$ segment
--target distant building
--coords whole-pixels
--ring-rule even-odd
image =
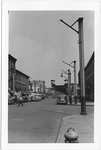
[[[50,95],[51,93],[52,95],[52,88],[50,87],[46,87],[45,85],[45,93]]]
[[[45,81],[37,80],[32,80],[34,81],[30,81],[29,86],[29,91],[37,92],[41,93],[45,93]]]
[[[85,68],[85,92],[86,100],[89,100],[94,101],[94,51],[93,53]],[[80,87],[80,72],[79,70],[78,77],[78,83]]]
[[[63,85],[56,85],[52,83],[53,84],[51,84],[53,89],[55,92],[56,93],[62,93],[67,94],[67,84]]]
[[[29,91],[29,76],[25,74],[18,70],[16,70],[15,83],[15,89],[16,91],[20,91],[26,93],[30,92]]]
[[[10,88],[13,92],[13,88],[15,85],[15,76],[16,62],[18,60],[9,54],[8,57],[8,88]]]

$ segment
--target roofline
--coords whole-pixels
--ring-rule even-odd
[[[95,52],[94,51],[90,58],[87,64],[84,69],[85,70],[86,70],[92,60],[93,58],[94,60],[94,56]],[[78,76],[80,73],[80,69],[78,72]]]
[[[20,71],[16,69],[16,71],[24,75],[29,78],[30,76],[27,75]]]
[[[94,58],[94,51],[93,53],[86,66],[85,69],[86,70],[89,65]]]
[[[13,58],[11,59],[15,60],[16,63],[17,59],[13,57],[13,56],[9,54],[9,58]]]

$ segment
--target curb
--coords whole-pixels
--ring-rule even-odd
[[[69,120],[71,116],[67,116],[67,117],[62,118],[62,121],[59,132],[56,142],[57,143],[61,143],[61,137],[65,137],[60,135],[64,134],[63,133],[64,121],[68,118]],[[65,143],[65,142],[64,141],[64,143]]]
[[[77,114],[73,115],[69,115],[63,118],[62,121],[60,129],[58,133],[58,134],[57,138],[56,143],[65,143],[64,140],[65,140],[64,136],[64,132],[66,132],[65,129],[66,131],[68,129],[68,125],[72,124],[71,125],[73,124],[71,123],[67,125],[66,124],[66,120],[68,120],[68,122],[71,122],[71,118],[72,119],[76,117],[80,117],[77,119],[81,119],[83,116],[85,118],[86,116],[85,115],[81,116],[82,115],[77,116],[79,115]],[[84,130],[84,134],[83,131],[81,132],[82,131],[78,132],[79,134],[80,139],[80,143],[87,143],[89,140],[89,143],[93,143],[93,139],[91,139],[92,137],[93,135],[94,137],[94,133],[91,131],[95,129],[91,129],[89,132],[89,134],[85,132],[85,127]],[[88,120],[88,118],[87,118],[83,120],[87,121],[84,123],[88,122],[88,125],[91,126],[89,123]],[[86,140],[84,139],[85,137],[89,139]],[[74,127],[74,122],[73,125]],[[76,122],[75,125],[77,124]],[[91,128],[93,127],[89,127]],[[67,129],[66,128],[67,126]]]
[[[73,106],[81,106],[81,103],[77,103],[79,104],[68,104],[66,105]],[[94,104],[88,104],[90,103],[87,104],[86,102],[86,106],[94,106]]]

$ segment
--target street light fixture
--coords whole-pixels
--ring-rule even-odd
[[[63,74],[64,73],[68,75],[68,81],[67,88],[69,96],[69,100],[71,104],[72,103],[71,98],[71,72],[69,68],[68,70],[68,74],[67,71],[62,70],[63,72],[61,75],[62,78]]]
[[[61,73],[61,77],[63,77],[65,78],[65,81],[69,81],[67,80],[69,79],[64,76],[63,75],[63,73]]]
[[[81,94],[80,98],[81,96],[81,113],[79,114],[84,115],[88,114],[86,112],[85,95],[85,81],[84,66],[84,48],[83,33],[83,18],[78,18],[71,26],[67,24],[67,23],[62,20],[59,20],[66,25],[77,33],[78,33],[79,37],[79,52],[80,66],[80,82]],[[78,26],[79,30],[78,32],[77,30],[73,28],[73,26],[77,21],[78,22]]]
[[[74,68],[74,92],[75,104],[77,104],[77,96],[76,83],[76,61],[73,61],[69,64],[64,61],[62,61],[62,62],[71,67]],[[70,64],[74,63],[74,66],[73,66]]]

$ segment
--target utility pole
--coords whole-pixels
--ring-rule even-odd
[[[65,81],[66,82],[67,80],[67,87],[66,90],[67,88],[66,94],[67,92],[66,96],[68,96],[68,80],[69,82],[68,78],[64,77],[66,76],[63,76],[63,74],[64,73],[68,75],[68,73],[63,70],[62,71],[64,72],[62,73],[61,72],[61,77],[63,77],[65,78],[64,82]]]
[[[71,73],[69,68],[68,71],[68,89],[69,95],[69,99],[70,105],[72,103],[71,96]]]
[[[79,18],[78,20],[79,32],[79,52],[80,66],[80,80],[81,94],[81,114],[85,115],[86,114],[86,110],[85,97],[85,80],[84,65],[84,43],[83,39],[84,41],[83,36],[83,18]]]
[[[75,102],[76,105],[77,103],[77,91],[76,78],[76,61],[74,61],[74,94],[75,98],[74,96]]]
[[[34,90],[36,94],[36,81],[34,81]]]
[[[74,68],[74,94],[75,100],[75,104],[77,104],[77,96],[76,83],[76,61],[73,61],[72,64],[74,62],[74,66],[71,65],[71,63],[69,64],[63,61],[62,62],[71,67]]]
[[[84,43],[83,39],[84,41],[83,36],[83,18],[78,18],[71,26],[66,23],[62,20],[59,20],[70,28],[77,33],[78,33],[79,37],[79,58],[80,62],[79,60],[80,66],[80,81],[81,95],[81,113],[79,114],[84,115],[86,115],[86,110],[85,95],[85,82],[84,67]],[[77,30],[73,28],[73,26],[77,21],[78,23],[79,28],[77,29],[80,31],[77,31]]]

